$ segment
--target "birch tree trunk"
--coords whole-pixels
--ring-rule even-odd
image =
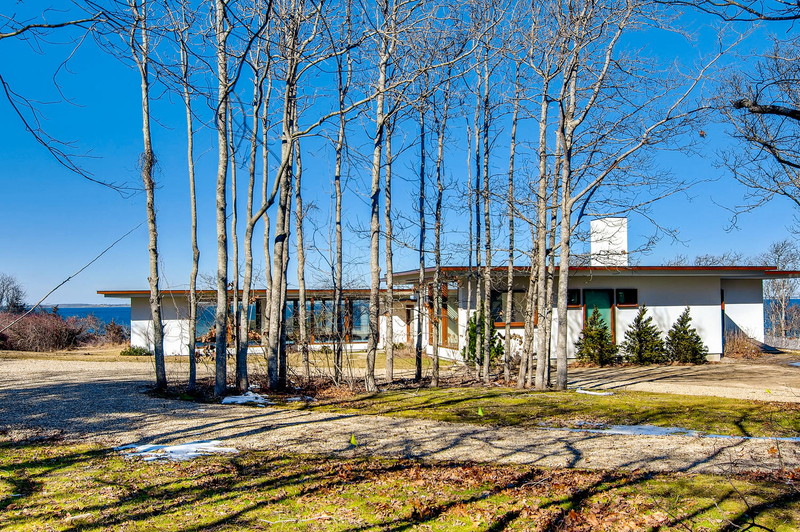
[[[536,212],[537,212],[536,247],[536,275],[540,282],[547,282],[546,262],[547,258],[547,203],[548,181],[547,148],[547,131],[549,104],[549,97],[548,92],[549,80],[544,79],[540,106],[538,150],[539,162],[539,175]],[[549,385],[547,375],[549,368],[549,336],[547,332],[549,327],[550,313],[547,300],[547,289],[539,288],[538,293],[537,308],[540,315],[538,323],[537,361],[535,387],[539,390],[545,390]]]
[[[513,298],[514,263],[514,211],[515,207],[514,192],[514,169],[516,146],[516,133],[520,104],[520,64],[516,63],[514,104],[512,117],[508,181],[508,194],[509,242],[509,254],[507,272],[507,284],[505,326],[505,347],[503,368],[504,372],[504,380],[507,385],[510,381],[511,329]]]
[[[438,122],[437,133],[436,181],[437,187],[437,194],[434,215],[434,256],[435,266],[433,284],[434,297],[433,324],[433,357],[432,380],[431,384],[434,388],[439,386],[440,369],[439,358],[439,346],[443,334],[441,329],[442,301],[441,270],[442,270],[441,255],[442,209],[444,190],[443,178],[444,150],[444,138],[447,128],[448,114],[449,110],[451,69],[447,69],[447,79],[442,97],[443,101],[442,118],[438,121],[438,112],[433,115]],[[448,331],[444,331],[445,336]]]
[[[252,275],[253,265],[252,240],[254,229],[259,217],[253,215],[253,207],[258,145],[259,119],[259,113],[264,97],[264,81],[270,67],[269,60],[262,67],[259,48],[255,52],[253,60],[254,84],[252,110],[252,121],[250,141],[248,192],[246,210],[246,220],[244,246],[245,256],[245,265],[242,292],[242,305],[239,316],[239,329],[236,356],[236,385],[240,393],[246,393],[249,387],[248,362],[249,334],[249,309],[251,302]]]
[[[158,240],[154,193],[155,185],[153,174],[155,159],[152,143],[150,118],[149,75],[149,65],[150,61],[148,16],[146,0],[139,4],[138,0],[130,0],[129,5],[133,13],[134,21],[130,31],[131,51],[140,75],[141,87],[142,124],[144,150],[141,159],[141,173],[146,195],[146,206],[148,229],[150,308],[153,327],[153,345],[156,379],[156,390],[161,392],[166,391],[167,387],[163,345],[163,328],[161,310],[161,295],[159,285],[158,252]],[[139,42],[136,36],[139,32]]]
[[[228,59],[227,40],[230,30],[227,24],[227,5],[225,0],[215,0],[214,6],[218,94],[218,99],[215,118],[217,133],[218,155],[216,197],[217,247],[217,292],[215,318],[216,337],[215,356],[216,363],[215,382],[215,396],[224,396],[227,386],[227,336],[226,331],[228,314],[227,297],[228,252],[227,229],[227,189],[228,147],[227,136],[228,78],[227,63]]]
[[[425,186],[426,172],[425,167],[426,159],[425,136],[426,132],[424,107],[420,103],[419,114],[419,124],[420,128],[419,141],[420,145],[419,178],[418,208],[419,222],[419,270],[418,283],[419,289],[417,323],[417,338],[415,354],[415,381],[419,382],[422,378],[423,347],[423,334],[422,319],[428,292],[425,282],[425,247],[426,233],[425,202]]]
[[[306,308],[305,261],[305,252],[303,238],[303,225],[304,215],[301,186],[302,182],[302,166],[299,141],[295,140],[295,204],[296,242],[298,293],[298,308],[294,310],[298,313],[299,329],[299,340],[302,362],[302,376],[305,382],[309,382],[310,376],[309,355]]]
[[[181,84],[186,116],[187,138],[187,156],[189,180],[191,228],[192,263],[190,276],[189,295],[189,340],[188,344],[189,366],[188,391],[193,392],[196,386],[196,354],[197,300],[197,279],[200,255],[197,237],[197,214],[195,168],[193,150],[194,131],[193,126],[191,86],[189,82],[189,60],[186,42],[186,37],[189,26],[186,19],[185,4],[181,4],[182,16],[180,29],[176,32],[180,47]]]
[[[483,347],[484,353],[483,380],[487,385],[490,381],[491,347],[492,346],[491,329],[493,318],[491,314],[491,237],[490,214],[489,143],[489,78],[488,55],[488,43],[484,51],[484,70],[483,79],[484,83],[483,102],[483,130],[482,134],[483,146],[483,188],[485,264],[484,269],[484,298],[483,302],[484,314],[484,336]]]
[[[476,314],[486,316],[483,307],[484,293],[482,263],[481,255],[482,251],[481,246],[481,188],[480,140],[481,138],[479,126],[481,103],[481,97],[480,90],[476,90],[476,96],[474,120],[474,130],[475,148],[474,155],[476,172],[475,177],[475,183],[473,188],[475,196],[475,235],[476,301]],[[483,361],[485,356],[484,345],[477,337],[476,341],[475,366],[477,377],[480,378]],[[480,76],[480,69],[476,67],[476,76]],[[476,322],[476,333],[477,335],[480,324]]]
[[[394,311],[393,268],[393,236],[392,209],[392,164],[393,160],[392,147],[392,139],[394,128],[394,119],[388,119],[386,126],[386,137],[385,141],[386,151],[385,186],[385,227],[386,235],[385,239],[386,253],[386,299],[387,319],[385,349],[386,355],[385,366],[385,378],[388,383],[393,383],[394,351],[394,329],[393,325]]]
[[[231,187],[231,230],[232,252],[233,274],[231,284],[232,291],[231,298],[231,338],[236,355],[235,360],[235,371],[237,387],[240,373],[238,350],[240,343],[239,327],[240,319],[239,265],[238,224],[238,193],[236,154],[236,148],[234,140],[234,126],[231,106],[228,106],[229,157],[230,161]]]

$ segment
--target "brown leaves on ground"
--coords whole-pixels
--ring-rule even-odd
[[[74,518],[105,531],[133,522],[135,530],[230,530],[271,528],[282,530],[515,530],[519,531],[560,530],[580,531],[669,530],[715,530],[721,522],[714,505],[730,495],[732,478],[674,474],[646,475],[636,473],[507,466],[461,462],[425,462],[368,457],[289,455],[266,452],[246,452],[233,457],[210,457],[182,463],[150,463],[124,459],[112,451],[69,445],[41,443],[16,444],[5,442],[0,453],[0,529],[65,529],[77,524],[66,519]],[[752,486],[746,497],[761,500],[759,520],[768,524],[774,507],[783,523],[799,524],[798,494],[793,485],[800,476],[800,470],[741,475],[732,480]],[[749,510],[735,495],[727,503],[725,517],[740,523]]]

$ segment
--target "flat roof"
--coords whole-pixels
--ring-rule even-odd
[[[150,297],[150,289],[135,289],[133,290],[98,290],[97,294],[102,295],[107,298],[117,298]],[[311,299],[315,297],[333,297],[333,289],[307,289],[306,294],[307,298]],[[348,297],[359,296],[364,297],[369,296],[371,290],[367,289],[342,289],[343,297]],[[180,296],[178,297],[188,296],[190,292],[188,289],[163,289],[160,293],[164,296]],[[197,291],[198,296],[203,297],[216,296],[216,290],[212,290],[203,289]],[[408,297],[412,294],[412,290],[395,289],[394,292],[398,298]],[[299,297],[299,289],[287,289],[287,299],[291,299]],[[251,296],[263,296],[267,295],[267,289],[254,289],[250,291]],[[233,295],[233,290],[228,290],[228,295]],[[385,293],[387,289],[381,289],[381,293]],[[238,295],[242,295],[241,289]]]
[[[774,266],[616,266],[612,267],[584,266],[570,267],[569,272],[571,276],[611,276],[630,277],[643,276],[698,277],[718,277],[726,279],[764,279],[795,278],[800,277],[800,271],[783,271]],[[468,274],[471,268],[464,266],[448,266],[441,269],[443,281],[460,278]],[[400,284],[409,284],[419,280],[419,269],[393,273],[394,282]],[[531,266],[514,266],[515,275],[529,276],[531,272]],[[507,266],[491,267],[494,273],[506,275]],[[433,275],[435,268],[425,268],[424,273],[426,279]],[[560,272],[557,265],[555,271],[556,275]]]

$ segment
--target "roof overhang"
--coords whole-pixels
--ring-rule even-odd
[[[569,269],[570,276],[579,277],[714,277],[724,279],[749,279],[756,280],[790,278],[800,278],[800,271],[782,271],[772,266],[621,266],[617,267],[573,267]],[[441,269],[442,281],[465,279],[474,268],[449,266]],[[393,274],[393,280],[395,284],[419,284],[420,270],[410,270]],[[529,266],[514,267],[515,276],[528,277],[532,271]],[[507,267],[492,267],[493,275],[503,276],[507,275]],[[429,283],[432,278],[436,268],[425,268],[424,273],[424,280]],[[559,268],[556,267],[555,275],[559,275]]]
[[[97,294],[109,298],[129,299],[134,298],[149,298],[150,290],[138,289],[140,290],[98,290]],[[307,299],[321,298],[332,299],[334,290],[329,289],[313,289],[305,291]],[[370,289],[345,289],[341,291],[344,298],[367,298],[370,294]],[[162,297],[189,297],[190,291],[185,289],[177,290],[161,290]],[[394,289],[395,300],[411,299],[413,290],[402,290]],[[197,296],[205,301],[216,296],[216,290],[197,290]],[[268,293],[266,289],[255,289],[250,291],[251,297],[266,297]],[[294,299],[299,297],[299,289],[287,289],[287,299]],[[233,291],[228,290],[229,297],[233,297]],[[243,292],[239,291],[240,297]],[[384,288],[381,293],[385,292]]]

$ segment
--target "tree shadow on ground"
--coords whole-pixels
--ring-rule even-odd
[[[490,531],[513,530],[699,529],[714,521],[718,530],[752,526],[769,529],[782,520],[791,527],[800,525],[800,491],[786,482],[792,473],[782,471],[766,477],[713,476],[541,468],[533,466],[503,466],[462,462],[432,462],[364,456],[348,457],[250,452],[231,457],[209,457],[182,463],[145,463],[138,459],[126,459],[107,449],[42,442],[2,444],[0,466],[0,525],[14,530],[36,525],[67,531],[113,529],[123,525],[185,532],[208,529],[274,528],[279,530],[402,531],[425,525],[448,529],[466,528]],[[71,520],[75,515],[87,516],[81,522]]]

